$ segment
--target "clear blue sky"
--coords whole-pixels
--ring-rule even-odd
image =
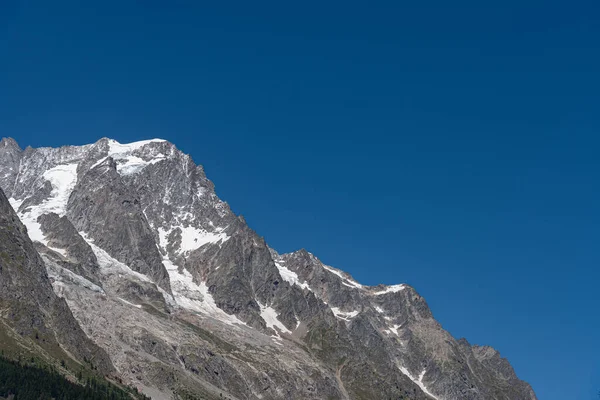
[[[437,319],[456,337],[465,337],[472,343],[492,345],[511,361],[520,377],[530,382],[542,400],[596,399],[600,384],[599,306],[600,248],[600,10],[599,1],[409,2],[240,2],[150,1],[60,2],[8,0],[0,4],[0,136],[14,136],[22,146],[84,144],[106,135],[122,142],[155,137],[166,138],[194,157],[216,184],[217,192],[281,253],[305,247],[327,263],[346,270],[365,284],[409,282],[427,299]],[[76,3],[95,3],[84,8]]]

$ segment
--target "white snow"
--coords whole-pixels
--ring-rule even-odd
[[[47,246],[49,249],[58,253],[64,257],[66,258],[68,257],[67,253],[65,249],[58,248],[47,245]]]
[[[165,156],[156,157],[149,161],[146,161],[136,156],[129,156],[122,159],[126,161],[122,163],[117,163],[117,171],[122,175],[129,175],[134,174],[140,171],[144,168],[149,165],[154,164],[165,159]]]
[[[364,286],[343,275],[342,272],[332,267],[325,265],[322,266],[328,271],[336,275],[342,279],[342,284],[346,285],[345,286],[362,289]]]
[[[344,280],[343,279],[341,283],[345,286],[352,288],[362,288],[362,285],[359,284],[350,280],[346,281]]]
[[[307,289],[313,291],[306,282],[301,283],[297,274],[286,267],[279,262],[275,261],[275,264],[282,278],[282,279],[286,281],[292,285],[296,285],[303,289]]]
[[[95,163],[90,167],[90,170],[103,163],[107,158],[108,157],[103,157],[105,158],[102,158]]]
[[[16,213],[18,209],[23,202],[25,200],[18,200],[11,197],[9,200],[9,202],[14,210]]]
[[[374,295],[382,295],[388,293],[395,293],[403,290],[407,287],[403,284],[398,284],[400,285],[396,285],[388,286],[386,289],[379,291],[371,293]]]
[[[196,249],[208,243],[216,243],[228,240],[229,236],[224,233],[212,233],[191,227],[180,227],[182,231],[182,236],[181,251],[185,253]]]
[[[329,266],[323,265],[324,268],[330,272],[334,274],[343,279],[347,279],[346,278],[341,272],[334,268]]]
[[[33,241],[37,241],[44,244],[48,244],[37,220],[38,216],[42,214],[32,212],[19,213],[19,217],[22,223],[27,227],[27,231],[29,238]]]
[[[48,170],[43,173],[43,178],[50,182],[52,187],[51,193],[47,199],[43,200],[41,204],[29,207],[18,213],[20,219],[27,228],[29,236],[32,241],[38,241],[46,245],[48,244],[37,220],[39,216],[52,212],[62,216],[66,213],[66,206],[70,195],[77,181],[77,163],[71,164],[59,165]],[[14,209],[17,210],[23,201],[11,198],[9,201]]]
[[[61,216],[65,214],[66,210],[66,206],[70,195],[77,181],[77,163],[72,163],[74,164],[59,165],[44,172],[43,177],[51,183],[52,187],[52,191],[49,199],[44,202],[43,206],[46,212],[54,212]]]
[[[149,161],[147,161],[137,156],[130,154],[133,152],[150,143],[157,142],[165,142],[161,139],[154,139],[141,141],[125,144],[121,144],[114,140],[110,139],[109,142],[109,146],[108,155],[112,157],[117,163],[117,171],[122,175],[129,175],[137,173],[147,166],[161,161],[167,158],[163,155],[157,155]],[[104,161],[104,158],[95,164],[94,166]]]
[[[396,335],[397,336],[399,336],[398,329],[403,325],[394,325],[388,328],[390,329],[386,331],[391,334],[392,333]]]
[[[134,307],[142,309],[142,305],[134,304],[120,297],[117,298],[124,303]]]
[[[210,232],[190,226],[185,227],[180,225],[172,227],[168,230],[166,230],[162,227],[158,228],[159,238],[161,248],[166,249],[169,243],[168,238],[172,231],[178,228],[181,229],[181,244],[178,250],[178,254],[186,254],[208,243],[222,243],[228,240],[229,236],[218,229],[214,232]]]
[[[347,312],[343,311],[336,307],[332,307],[331,309],[335,316],[340,319],[347,321],[355,317],[359,314],[359,311],[354,310],[356,311]]]
[[[265,322],[267,327],[272,328],[277,332],[277,327],[281,332],[288,333],[292,332],[280,322],[277,317],[278,315],[276,310],[269,306],[265,306],[261,304],[261,303],[257,301],[260,307],[261,311],[261,316]]]
[[[122,144],[112,139],[108,139],[109,147],[109,155],[116,154],[130,153],[150,143],[157,142],[166,142],[162,139],[153,139],[134,142],[126,144]]]
[[[234,315],[227,314],[217,306],[205,283],[196,284],[190,272],[183,268],[179,271],[178,267],[165,257],[163,263],[169,275],[173,295],[177,304],[181,307],[188,310],[202,314],[208,315],[227,324],[231,325],[235,324],[242,325],[246,324],[240,320]]]
[[[418,378],[419,379],[414,378],[410,373],[405,367],[399,367],[400,371],[409,378],[420,387],[422,391],[434,399],[438,400],[442,400],[440,398],[434,395],[430,392],[428,390],[422,380],[426,372],[425,368],[420,374]]]

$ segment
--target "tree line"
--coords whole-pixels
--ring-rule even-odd
[[[0,356],[0,398],[16,400],[132,400],[132,394],[104,380],[94,377],[85,378],[85,385],[71,382],[51,368],[30,365],[21,361],[13,360]],[[135,397],[142,399],[150,399],[136,392]]]

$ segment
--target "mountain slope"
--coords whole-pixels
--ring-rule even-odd
[[[65,301],[57,296],[53,290],[44,264],[27,235],[27,231],[14,212],[3,192],[0,190],[0,328],[6,338],[12,338],[11,344],[4,351],[15,351],[14,343],[26,349],[32,349],[49,358],[60,357],[64,359],[71,359],[82,364],[88,361],[105,374],[112,372],[113,367],[106,353],[89,340],[73,317]]]
[[[218,197],[202,168],[168,142],[158,139],[123,145],[106,138],[90,145],[21,150],[12,138],[0,141],[0,182],[36,244],[54,284],[54,291],[64,298],[82,328],[109,355],[120,376],[157,398],[177,397],[185,393],[202,393],[206,397],[226,395],[232,398],[363,399],[399,398],[416,399],[536,399],[531,387],[517,378],[509,364],[490,348],[473,346],[464,340],[456,341],[435,321],[424,299],[409,285],[366,287],[341,271],[325,265],[305,250],[279,255]]]

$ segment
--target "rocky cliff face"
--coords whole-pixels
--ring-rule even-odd
[[[4,335],[16,337],[15,342],[29,348],[35,347],[36,351],[46,357],[72,357],[79,362],[89,361],[104,374],[112,372],[113,367],[106,353],[91,341],[84,333],[70,311],[66,302],[54,293],[44,263],[27,235],[27,230],[19,220],[1,189],[0,191],[0,330]]]
[[[36,244],[56,293],[65,300],[83,331],[107,353],[121,377],[155,398],[178,398],[190,393],[208,398],[267,399],[507,399],[536,399],[530,386],[517,378],[509,363],[491,348],[473,346],[448,334],[434,319],[424,299],[409,285],[364,287],[342,271],[326,265],[306,250],[280,255],[219,199],[201,167],[167,141],[151,140],[123,145],[107,138],[86,146],[21,150],[13,139],[0,141],[0,184]]]

